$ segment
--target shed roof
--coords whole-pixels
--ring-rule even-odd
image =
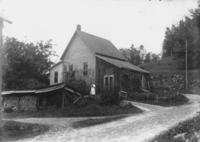
[[[58,84],[54,85],[39,89],[35,90],[20,90],[6,91],[1,92],[2,95],[5,96],[15,94],[36,94],[45,93],[58,90],[64,88],[65,86],[65,84],[61,83],[62,84]]]
[[[65,84],[61,83],[62,84],[58,84],[51,86],[40,89],[36,90],[35,93],[37,94],[41,93],[45,93],[57,90],[61,89],[65,87]]]
[[[28,94],[35,93],[35,90],[16,90],[14,91],[3,91],[1,92],[2,96],[6,95],[17,94]]]
[[[147,71],[146,70],[142,69],[141,68],[136,66],[132,64],[127,61],[123,61],[107,57],[96,55],[97,57],[115,66],[119,68],[124,69],[132,70],[138,72],[147,73],[151,73]]]

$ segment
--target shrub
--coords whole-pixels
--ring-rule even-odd
[[[112,91],[104,90],[102,94],[101,95],[101,102],[100,103],[105,105],[109,105],[118,104],[120,103],[121,99],[119,96],[119,95],[118,91]]]
[[[90,91],[90,87],[88,86],[84,80],[73,80],[69,82],[67,82],[67,86],[68,86],[74,89],[79,92],[80,92],[84,95],[88,95]]]
[[[131,93],[129,96],[135,100],[141,101],[145,101],[154,100],[156,99],[156,95],[152,93]]]

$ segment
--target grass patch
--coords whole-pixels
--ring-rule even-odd
[[[138,93],[136,94],[131,94],[129,98],[127,99],[129,100],[141,102],[151,104],[163,106],[177,106],[182,105],[188,103],[189,99],[185,96],[183,94],[173,95],[161,95],[157,93]]]
[[[185,141],[194,142],[198,142],[199,139],[200,141],[200,115],[197,116],[191,119],[180,123],[176,126],[167,131],[162,134],[155,137],[151,142],[187,142]]]
[[[3,119],[3,126],[0,130],[0,141],[9,141],[13,140],[13,141],[26,138],[34,137],[43,133],[49,130],[49,127],[45,125],[35,124],[25,123],[13,121],[4,121]]]
[[[142,111],[142,110],[134,106],[128,107],[122,107],[118,105],[101,105],[94,103],[92,103],[85,106],[80,107],[71,105],[66,107],[64,110],[58,109],[52,109],[54,108],[42,110],[35,112],[19,112],[5,113],[4,111],[4,118],[23,117],[73,117],[96,116],[107,116],[123,114],[134,114],[141,113]]]
[[[72,127],[77,128],[81,128],[93,126],[105,123],[107,123],[117,120],[122,119],[128,116],[123,115],[121,116],[116,116],[112,117],[100,118],[90,119],[78,121],[73,123],[72,126]]]

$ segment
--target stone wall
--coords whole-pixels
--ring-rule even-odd
[[[3,103],[4,109],[8,108],[12,108],[13,111],[36,111],[37,109],[37,97],[32,95],[21,96],[17,96],[11,95],[13,96],[3,96]]]
[[[185,72],[183,71],[178,71],[176,72],[171,72],[153,73],[152,72],[151,77],[152,85],[151,83],[152,88],[161,88],[161,92],[162,90],[164,91],[165,89],[162,88],[166,88],[166,90],[174,91],[180,91],[184,89],[185,89]],[[191,91],[194,88],[200,88],[200,71],[196,70],[191,70],[189,71],[188,72],[188,86]]]

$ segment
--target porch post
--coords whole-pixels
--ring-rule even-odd
[[[3,47],[3,43],[2,39],[3,41],[2,34],[3,24],[3,20],[0,19],[0,121],[2,120],[2,111],[3,107],[2,102],[2,93],[1,95],[2,87],[2,60],[3,58],[2,57],[3,53],[2,55]],[[1,121],[0,124],[0,129],[2,125]]]
[[[65,95],[63,90],[62,93],[62,104],[61,109],[64,109],[65,105]]]

